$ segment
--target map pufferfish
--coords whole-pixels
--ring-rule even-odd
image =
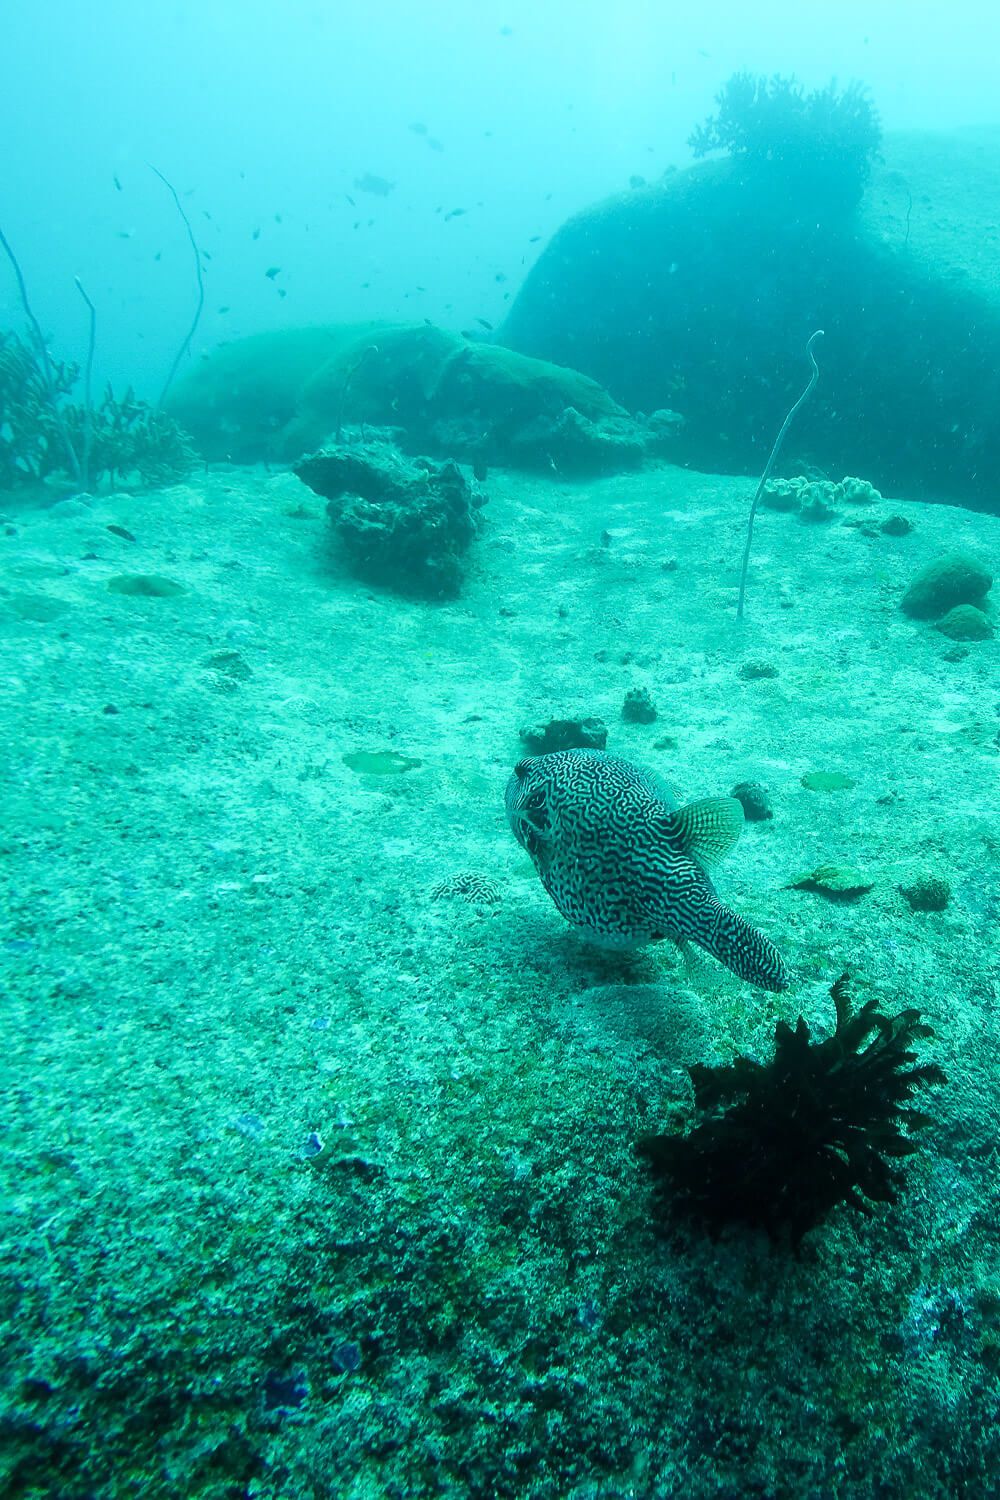
[[[508,781],[505,794],[506,811],[514,835],[531,858],[542,883],[558,910],[587,940],[606,948],[629,949],[667,938],[684,950],[693,942],[741,978],[767,991],[783,991],[790,984],[784,962],[771,941],[718,899],[708,872],[735,845],[744,822],[740,803],[728,797],[701,800],[679,808],[666,783],[653,772],[606,752],[580,749],[522,758]]]

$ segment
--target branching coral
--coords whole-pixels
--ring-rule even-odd
[[[77,365],[50,362],[51,390],[37,354],[13,333],[0,333],[0,488],[13,489],[67,471],[66,441],[76,453],[86,453],[89,483],[95,486],[103,480],[116,484],[137,474],[143,484],[154,486],[173,482],[188,473],[198,458],[184,431],[163,412],[136,397],[130,388],[120,399],[107,387],[102,403],[93,410],[69,400],[80,374]]]
[[[0,331],[0,487],[10,489],[28,482],[37,481],[65,465],[63,442],[44,370],[30,347],[14,334]],[[52,363],[52,394],[60,403],[68,396],[77,380],[79,372],[76,365]]]
[[[143,484],[152,487],[167,485],[184,477],[197,462],[197,454],[186,434],[165,412],[136,397],[131,387],[118,399],[108,385],[101,403],[90,415],[90,471],[96,482],[105,476],[113,484],[137,474]],[[74,439],[80,433],[86,420],[84,407],[67,407],[67,420]]]
[[[760,1228],[795,1245],[841,1203],[871,1214],[871,1204],[896,1202],[903,1175],[893,1163],[918,1149],[909,1134],[930,1122],[908,1102],[919,1088],[944,1082],[944,1072],[934,1063],[917,1065],[913,1044],[932,1035],[917,1009],[905,1009],[892,1018],[881,1015],[873,999],[852,1013],[847,974],[831,990],[837,1017],[835,1032],[822,1041],[812,1041],[806,1021],[800,1017],[794,1029],[782,1020],[775,1029],[775,1056],[765,1064],[740,1055],[730,1066],[690,1068],[697,1108],[705,1117],[685,1135],[655,1135],[639,1141],[638,1149],[648,1160],[665,1196],[675,1197],[715,1232],[730,1222]]]
[[[779,167],[784,178],[793,177],[797,187],[815,197],[817,191],[854,204],[860,198],[882,138],[879,118],[863,87],[855,82],[839,92],[834,82],[823,89],[806,94],[793,78],[774,77],[769,79],[742,72],[733,75],[716,98],[719,112],[694,130],[688,142],[697,157],[722,149],[751,167]]]

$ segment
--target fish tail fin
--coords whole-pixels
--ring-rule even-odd
[[[778,992],[788,988],[790,981],[785,963],[774,944],[761,932],[721,902],[713,900],[705,905],[700,931],[691,935],[695,941],[737,976],[763,989]]]

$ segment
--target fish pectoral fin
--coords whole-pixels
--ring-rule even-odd
[[[704,798],[688,804],[671,815],[669,821],[671,836],[676,839],[680,848],[704,870],[711,870],[729,853],[738,841],[744,822],[742,805],[734,797]]]
[[[701,949],[694,943],[686,939],[675,939],[674,941],[682,959],[687,980],[692,984],[706,979],[710,972],[711,967]]]

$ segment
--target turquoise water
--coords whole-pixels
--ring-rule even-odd
[[[9,1496],[410,1497],[980,1496],[995,1493],[1000,1344],[996,1169],[998,690],[994,579],[999,555],[996,204],[1000,155],[989,63],[997,21],[971,4],[944,18],[851,4],[822,20],[776,6],[753,20],[554,4],[545,6],[315,8],[39,7],[12,20],[0,95],[17,141],[0,222],[0,721],[3,725],[0,974],[0,1488]]]

